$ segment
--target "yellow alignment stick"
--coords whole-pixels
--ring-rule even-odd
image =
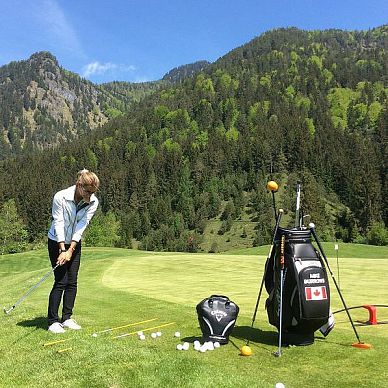
[[[63,339],[50,342],[44,343],[43,345],[44,347],[53,345],[59,343],[66,342],[64,341],[68,341],[72,338],[67,338],[69,339]]]
[[[168,323],[153,327],[144,329],[142,329],[143,333],[145,331],[149,331],[155,329],[164,327],[175,324],[175,322],[172,322]],[[130,335],[135,334],[138,332],[136,331],[134,332],[128,333],[113,337],[115,339],[125,337]]]
[[[57,353],[61,353],[72,350],[72,348],[70,347],[68,348],[62,349],[57,351]]]
[[[152,319],[151,319],[139,322],[129,324],[121,326],[110,328],[100,331],[93,333],[95,334],[99,334],[111,331],[118,329],[124,328],[126,327],[133,326],[149,322],[153,321],[158,319],[159,318],[154,318]]]

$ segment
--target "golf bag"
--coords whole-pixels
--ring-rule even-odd
[[[266,306],[269,322],[279,330],[280,302],[280,288],[281,276],[283,280],[282,319],[282,338],[285,344],[302,345],[308,345],[314,343],[314,332],[326,324],[326,330],[321,332],[326,336],[334,324],[328,325],[330,313],[330,293],[327,273],[319,252],[313,246],[311,240],[311,231],[304,228],[285,229],[278,227],[275,239],[275,244],[265,270],[265,287],[269,295]],[[283,277],[281,275],[281,267],[280,260],[282,236],[285,236]]]
[[[196,307],[196,312],[197,310],[199,324],[202,332],[204,341],[217,341],[221,344],[228,344],[229,336],[236,322],[239,310],[239,307],[226,296],[213,295],[201,301]]]

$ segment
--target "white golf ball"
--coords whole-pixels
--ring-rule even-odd
[[[184,342],[183,347],[182,345],[182,349],[186,351],[189,350],[190,344],[188,342]]]
[[[275,384],[275,388],[285,388],[285,385],[283,383],[279,382]]]
[[[142,335],[139,335],[139,339],[141,340],[145,340],[145,338],[146,338],[144,334],[140,334]]]
[[[182,344],[178,344],[176,347],[177,350],[182,350],[183,348]]]
[[[155,333],[151,333],[151,337],[154,339],[157,338],[157,334]]]
[[[156,334],[159,338],[162,334],[159,330]]]
[[[179,333],[178,331],[174,333],[174,336],[178,338],[181,336],[180,331]]]
[[[215,349],[214,346],[215,345],[211,342],[209,342],[207,346],[207,349],[211,351]]]
[[[143,331],[138,331],[137,334],[139,336],[143,335]]]
[[[92,336],[93,337],[97,337],[97,333],[93,333]]]
[[[220,347],[220,343],[218,342],[214,342],[213,346],[215,347],[213,348],[219,348]]]
[[[203,353],[207,351],[207,347],[204,345],[202,345],[199,349],[200,352]]]

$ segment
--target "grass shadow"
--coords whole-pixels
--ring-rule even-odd
[[[37,329],[47,330],[47,317],[40,316],[32,319],[21,321],[16,324],[17,326],[26,327],[34,327]]]
[[[272,345],[277,345],[278,341],[278,336],[277,331],[265,331],[255,328],[248,326],[235,326],[230,336],[230,340],[233,344],[231,337],[232,337],[238,340],[247,341],[253,342],[259,344]],[[202,336],[188,336],[181,339],[182,341],[193,342],[196,340],[202,342],[203,340]]]
[[[181,339],[183,341],[192,343],[197,340],[201,342],[203,342],[203,340],[202,336],[188,336],[190,337],[185,337]]]
[[[234,338],[252,342],[268,345],[276,345],[278,341],[278,336],[277,331],[265,331],[255,328],[248,326],[237,326],[233,328],[232,335]]]

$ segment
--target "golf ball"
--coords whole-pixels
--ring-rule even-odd
[[[184,342],[184,345],[183,343],[182,349],[186,351],[190,349],[189,348],[190,346],[188,342]]]
[[[145,338],[146,338],[144,334],[140,334],[142,335],[139,335],[139,339],[141,340],[145,340]]]
[[[283,383],[279,382],[275,384],[275,388],[285,388],[285,385]]]
[[[137,334],[139,336],[143,335],[143,331],[138,331]]]
[[[180,331],[179,333],[178,331],[174,333],[174,336],[178,338],[179,338],[181,334],[180,335]]]
[[[156,334],[159,338],[162,334],[159,330]]]
[[[202,345],[199,349],[200,352],[203,353],[207,351],[207,347],[204,345],[206,344]]]
[[[155,333],[151,333],[151,337],[154,339],[157,338],[157,334]]]
[[[182,344],[178,344],[176,347],[177,350],[182,350],[183,348]]]
[[[93,337],[97,337],[97,333],[93,333],[92,336]]]
[[[210,350],[211,351],[215,349],[214,346],[215,345],[211,342],[209,342],[207,346],[207,350]]]
[[[218,342],[214,342],[214,348],[219,348],[220,347],[220,343]]]

